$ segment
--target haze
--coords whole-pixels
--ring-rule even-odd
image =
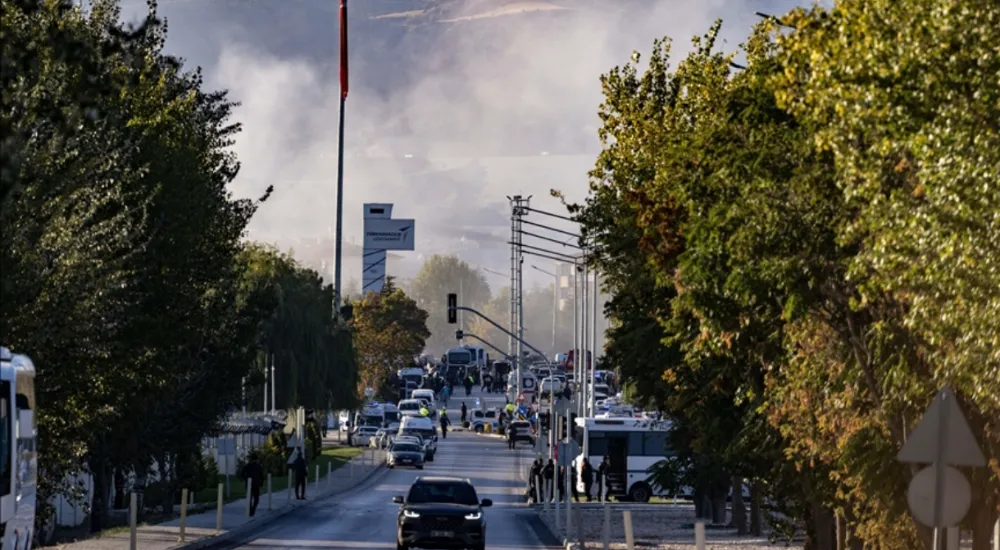
[[[346,240],[344,282],[360,279],[360,258],[351,243],[360,244],[362,202],[395,202],[394,217],[417,219],[417,252],[400,254],[389,262],[389,275],[412,278],[426,254],[455,253],[471,264],[501,271],[507,267],[509,224],[506,195],[533,195],[532,207],[565,213],[549,189],[560,189],[573,202],[585,198],[588,172],[599,149],[597,137],[600,74],[627,61],[635,49],[647,55],[654,38],[671,35],[677,58],[690,50],[690,36],[703,33],[715,18],[724,18],[725,49],[734,51],[757,20],[754,11],[781,14],[800,2],[787,0],[350,0],[351,89],[347,105],[344,234]],[[158,10],[169,22],[167,51],[186,59],[188,67],[203,66],[208,86],[227,89],[242,105],[235,114],[244,127],[235,148],[243,165],[233,193],[257,198],[270,183],[276,191],[253,218],[250,237],[294,249],[299,259],[331,276],[332,270],[338,115],[338,2],[334,0],[165,0]],[[131,20],[143,14],[145,4],[125,3],[123,16]],[[528,284],[549,282],[545,275],[526,269]],[[495,289],[503,282],[491,277]]]

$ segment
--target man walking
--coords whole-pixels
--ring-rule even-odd
[[[517,426],[513,422],[507,427],[508,445],[509,450],[513,450],[515,449],[517,430]]]
[[[248,458],[248,462],[243,468],[241,475],[242,479],[250,481],[250,494],[246,496],[250,502],[249,515],[254,517],[260,498],[260,492],[264,477],[264,473],[263,468],[259,462],[259,458],[257,452],[251,452]]]
[[[602,498],[606,491],[604,487],[607,487],[607,477],[610,467],[609,455],[605,455],[598,467],[597,471],[598,493]]]
[[[308,471],[307,464],[302,451],[296,448],[296,457],[292,465],[293,472],[295,476],[295,491],[296,499],[301,500],[306,500],[306,491]]]

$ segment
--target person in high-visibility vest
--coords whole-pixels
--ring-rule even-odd
[[[425,407],[421,407],[421,409],[419,411],[420,415],[424,416],[426,417],[430,415],[430,411]]]

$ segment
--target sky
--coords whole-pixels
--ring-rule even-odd
[[[723,18],[724,50],[735,50],[757,20],[754,11],[781,14],[804,0],[351,0],[350,46],[351,86],[345,117],[344,237],[346,243],[361,243],[363,202],[394,202],[394,217],[416,219],[416,252],[402,252],[389,263],[389,273],[410,278],[428,254],[457,254],[473,265],[503,272],[509,264],[509,195],[530,195],[532,208],[565,215],[565,208],[549,191],[559,189],[571,201],[582,201],[587,194],[587,175],[600,149],[597,139],[600,74],[628,60],[634,50],[648,54],[655,37],[671,36],[677,57],[690,50],[690,37],[703,34],[715,18]],[[238,197],[258,197],[269,184],[276,191],[254,216],[248,237],[298,249],[311,241],[314,254],[331,257],[335,210],[339,81],[337,0],[162,0],[157,9],[168,21],[167,52],[185,59],[187,67],[202,66],[207,87],[227,89],[240,104],[234,116],[244,127],[234,147],[243,167],[231,190]],[[527,219],[573,231],[572,223],[533,213]],[[123,5],[124,19],[134,19],[145,13],[145,4],[132,1]],[[344,279],[360,279],[360,261],[345,260]],[[409,19],[386,15],[432,7],[437,13]],[[528,268],[525,284],[548,284],[550,277]],[[503,285],[502,277],[490,275],[490,285]],[[550,260],[534,259],[540,265],[553,265]],[[537,246],[560,246],[534,240]]]

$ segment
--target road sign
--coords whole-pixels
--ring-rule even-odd
[[[955,526],[964,518],[970,507],[972,499],[970,486],[964,475],[956,469],[947,466],[942,469],[945,478],[942,484],[943,492],[940,499],[941,511],[941,517],[940,524],[935,524],[935,516],[936,468],[932,466],[921,470],[911,481],[907,495],[908,504],[914,516],[920,523],[929,527],[945,528]]]
[[[413,251],[415,249],[414,236],[415,219],[373,219],[369,218],[364,220],[364,236],[363,247],[369,249]]]
[[[938,462],[939,449],[943,451],[942,462],[946,465],[980,467],[986,466],[986,460],[962,412],[952,391],[945,386],[938,394],[896,457],[899,462],[929,464]]]

